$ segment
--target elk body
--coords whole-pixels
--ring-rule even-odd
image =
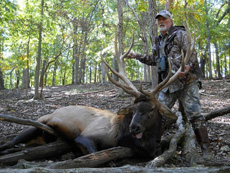
[[[124,146],[132,148],[139,155],[147,157],[154,157],[158,146],[161,134],[161,120],[162,118],[154,103],[142,94],[140,97],[136,98],[134,102],[131,106],[122,109],[116,114],[109,111],[86,106],[70,106],[58,109],[51,114],[45,115],[39,118],[38,121],[49,126],[57,132],[63,139],[74,142],[81,150],[85,154],[91,153],[100,150],[118,146]],[[0,147],[1,150],[11,147],[19,143],[25,143],[41,135],[46,142],[51,140],[49,135],[42,133],[40,129],[33,127],[24,131],[11,141]]]

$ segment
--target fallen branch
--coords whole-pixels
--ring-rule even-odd
[[[80,157],[77,158],[73,160],[70,160],[59,162],[54,163],[49,166],[48,167],[48,168],[55,169],[67,169],[74,168],[89,167],[87,168],[99,167],[99,166],[108,162],[116,159],[120,159],[130,157],[134,155],[134,153],[132,149],[125,147],[113,147],[115,148],[111,148],[97,152],[93,153]]]
[[[44,124],[33,120],[27,119],[17,118],[9,115],[1,114],[0,115],[0,120],[3,121],[11,122],[19,124],[28,125],[30,125],[36,127],[45,131],[49,133],[50,134],[57,136],[56,132],[51,128],[48,126]]]
[[[210,120],[219,116],[224,116],[222,115],[229,114],[230,112],[230,107],[224,107],[226,108],[219,109],[211,112],[205,115],[205,117],[206,121]]]
[[[187,123],[186,126],[186,131],[184,140],[183,145],[183,154],[185,158],[185,160],[191,165],[189,166],[194,166],[198,164],[196,163],[201,163],[202,160],[203,162],[203,160],[199,154],[198,153],[196,147],[196,139],[195,134],[193,130],[192,125],[189,123]]]
[[[225,115],[230,113],[230,107],[226,107],[224,108],[212,111],[204,115],[206,121],[210,120],[217,117]],[[171,127],[171,125],[177,121],[174,120],[168,120],[165,125],[164,127],[165,129],[169,127]]]

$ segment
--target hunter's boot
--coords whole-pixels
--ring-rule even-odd
[[[195,133],[197,140],[201,147],[203,155],[204,160],[210,160],[214,158],[214,157],[211,151],[210,146],[210,142],[208,136],[208,132],[206,127],[202,127],[195,129]]]

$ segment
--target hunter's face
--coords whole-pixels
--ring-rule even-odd
[[[160,32],[164,35],[169,29],[172,25],[173,24],[173,20],[170,18],[166,18],[162,16],[159,16],[157,19],[157,24]]]

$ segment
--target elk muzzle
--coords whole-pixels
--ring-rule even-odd
[[[131,123],[129,127],[130,131],[130,133],[138,139],[141,139],[143,135],[143,129],[141,125],[136,123]]]

